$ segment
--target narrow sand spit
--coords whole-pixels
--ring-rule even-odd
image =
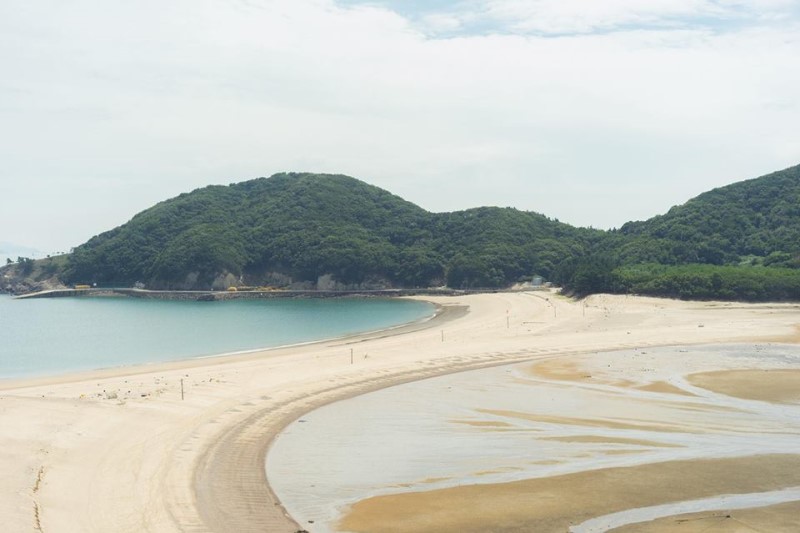
[[[269,489],[263,467],[269,440],[290,421],[320,405],[398,383],[469,369],[594,351],[667,345],[726,342],[790,342],[796,340],[800,308],[794,305],[751,305],[689,302],[618,296],[596,296],[577,303],[548,293],[501,293],[449,298],[425,298],[449,310],[428,323],[385,333],[250,354],[102,371],[48,379],[0,383],[0,465],[2,494],[0,510],[5,531],[107,532],[172,531],[295,531],[301,527],[288,517]],[[764,466],[788,476],[779,466],[795,459],[768,457]],[[613,380],[626,381],[624,368]],[[181,399],[181,381],[186,397]]]

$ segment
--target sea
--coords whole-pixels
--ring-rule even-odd
[[[236,300],[208,302],[153,300],[120,297],[29,299],[20,300],[0,294],[0,379],[47,376],[104,368],[110,368],[256,350],[310,342],[389,328],[431,317],[435,311],[432,304],[413,300],[368,298]]]

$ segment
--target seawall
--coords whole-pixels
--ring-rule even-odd
[[[496,290],[462,290],[440,289],[393,289],[371,290],[285,290],[263,291],[189,291],[153,290],[122,288],[91,288],[87,289],[68,289],[44,291],[18,296],[19,299],[67,297],[108,297],[121,296],[148,299],[181,300],[192,301],[214,301],[236,299],[312,298],[371,297],[392,297],[426,295],[433,296],[453,296],[458,295],[491,292],[500,292]]]

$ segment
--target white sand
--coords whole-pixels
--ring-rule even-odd
[[[426,298],[444,306],[469,305],[470,313],[449,321],[431,322],[431,327],[231,357],[180,362],[24,382],[0,383],[0,459],[3,529],[10,531],[294,531],[298,528],[271,499],[262,463],[269,439],[289,421],[321,404],[400,382],[459,370],[560,354],[659,345],[722,342],[796,342],[800,308],[795,305],[754,305],[686,302],[618,296],[591,296],[586,305],[544,293],[502,293],[453,298]],[[185,379],[185,401],[180,398],[180,378]]]

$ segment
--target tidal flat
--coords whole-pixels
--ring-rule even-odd
[[[800,379],[800,348],[792,345],[743,344],[632,349],[567,356],[466,372],[393,387],[327,406],[297,419],[276,441],[266,461],[269,480],[288,511],[314,531],[493,531],[518,530],[591,532],[692,513],[771,507],[760,520],[767,524],[791,516],[781,504],[800,500],[800,400],[793,385]]]

